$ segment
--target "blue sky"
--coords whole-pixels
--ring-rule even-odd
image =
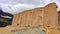
[[[48,4],[54,2],[58,5],[58,10],[60,10],[60,0],[0,0],[0,9],[1,7],[3,11],[6,12],[13,14],[15,14],[21,12],[25,10],[27,10],[39,7],[43,7]]]

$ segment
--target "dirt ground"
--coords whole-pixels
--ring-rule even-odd
[[[60,34],[60,29],[50,29],[49,33],[47,34]]]

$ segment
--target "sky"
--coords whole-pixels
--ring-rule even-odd
[[[60,0],[0,0],[0,9],[1,9],[5,12],[11,13],[12,14],[16,14],[21,12],[25,10],[33,9],[34,8],[43,7],[48,4],[54,2],[58,5],[58,9],[57,9],[59,12],[60,8]]]

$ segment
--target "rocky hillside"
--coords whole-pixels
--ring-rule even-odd
[[[60,26],[60,10],[58,13],[58,18],[59,24]]]
[[[6,13],[1,10],[0,11],[0,27],[4,27],[8,25],[11,25],[12,23],[12,19],[13,15],[9,13]]]

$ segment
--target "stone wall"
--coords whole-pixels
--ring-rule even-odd
[[[16,14],[14,15],[12,25],[16,26],[25,27],[31,27],[29,26],[33,27],[31,26],[37,26],[41,25],[54,27],[58,26],[58,18],[57,9],[57,5],[55,3],[51,3],[45,6],[46,7],[37,8],[29,10],[24,11],[18,14]]]

